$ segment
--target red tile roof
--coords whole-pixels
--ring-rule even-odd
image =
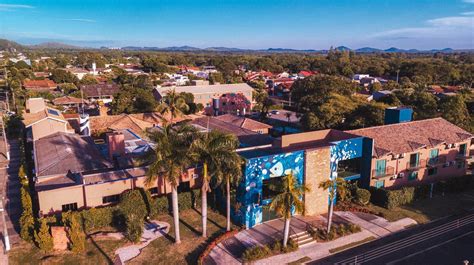
[[[380,157],[389,153],[396,154],[409,153],[425,147],[430,148],[434,147],[442,143],[451,144],[467,140],[473,137],[472,134],[453,124],[442,118],[429,119],[395,124],[378,126],[356,130],[346,131],[349,133],[374,139],[374,144],[375,156]]]
[[[25,88],[26,89],[54,89],[58,86],[57,85],[54,81],[47,79],[43,79],[45,80],[27,80],[23,81],[23,85]]]
[[[241,128],[242,128],[254,131],[255,130],[269,129],[273,127],[272,126],[244,117],[229,114],[219,116],[215,117],[215,118],[225,122],[228,123],[232,124]]]

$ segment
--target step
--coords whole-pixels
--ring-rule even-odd
[[[304,235],[308,233],[307,231],[303,231],[295,234],[290,235],[290,238],[293,239],[296,237],[298,237]]]
[[[302,246],[308,244],[314,241],[315,240],[311,237],[308,238],[304,240],[298,241],[297,243],[300,248]]]

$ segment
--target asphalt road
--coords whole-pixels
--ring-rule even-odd
[[[310,262],[308,264],[384,264],[394,265],[409,264],[423,265],[425,264],[434,265],[438,264],[443,265],[463,265],[465,260],[471,261],[468,264],[474,264],[474,212],[472,211],[463,215],[454,216],[440,220],[424,225],[417,226],[406,230],[336,254],[321,260]]]

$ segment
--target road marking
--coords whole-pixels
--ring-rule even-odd
[[[395,264],[400,261],[410,258],[419,254],[425,252],[443,245],[449,243],[458,239],[474,233],[474,231],[469,232],[469,233],[458,236],[447,241],[443,242],[420,251],[414,253],[407,256],[388,263],[386,264],[388,265]]]
[[[471,224],[474,220],[474,213],[469,215],[461,218],[421,232],[398,240],[383,246],[376,248],[365,253],[348,258],[338,262],[335,264],[353,264],[355,260],[358,263],[366,262],[377,258],[397,251],[402,248],[406,248],[407,247],[415,244],[419,241],[425,241],[429,239],[446,233],[456,229],[462,226]]]

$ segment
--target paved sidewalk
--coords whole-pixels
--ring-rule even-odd
[[[254,262],[252,264],[279,264],[292,262],[308,256],[313,260],[320,259],[330,255],[329,250],[346,245],[353,242],[358,242],[370,237],[378,238],[403,229],[407,226],[417,223],[408,217],[394,222],[389,222],[385,219],[371,214],[348,212],[335,212],[334,219],[342,219],[358,225],[362,228],[361,232],[342,237],[329,242],[312,242],[301,247],[295,252],[274,256]],[[262,245],[271,242],[273,238],[282,238],[282,229],[270,228],[274,225],[279,227],[277,222],[284,222],[281,220],[275,220],[257,226],[251,229],[245,230],[217,245],[211,252],[205,262],[205,264],[223,264],[230,265],[242,263],[240,259],[241,255],[245,249],[257,245]],[[310,220],[305,217],[298,216],[293,218],[291,224],[301,228],[303,223],[321,222],[325,222],[325,218],[318,216],[314,217]]]

